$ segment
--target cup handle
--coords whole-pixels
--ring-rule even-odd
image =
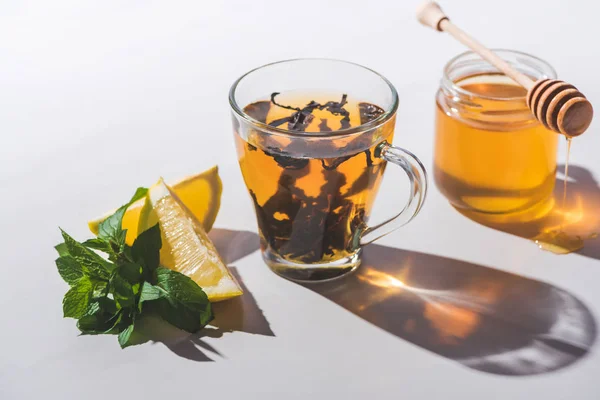
[[[375,156],[397,165],[401,167],[407,175],[410,181],[410,192],[408,202],[398,214],[387,220],[372,227],[368,227],[364,230],[360,240],[361,246],[371,243],[390,233],[411,221],[419,212],[425,200],[427,189],[427,173],[422,163],[415,155],[408,151],[398,147],[393,146],[386,142],[382,142],[375,150]]]

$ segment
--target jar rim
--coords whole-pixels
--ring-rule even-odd
[[[495,69],[495,67],[490,64],[473,51],[468,50],[457,55],[450,59],[444,66],[442,80],[442,85],[457,94],[470,97],[475,96],[482,99],[488,100],[513,102],[525,99],[526,95],[514,97],[495,97],[471,92],[456,83],[463,79],[454,80],[450,78],[450,74],[460,61],[467,59],[471,56],[476,56],[475,60],[480,60],[486,65]],[[528,67],[537,71],[540,76],[536,79],[556,79],[557,74],[554,68],[547,62],[540,58],[524,52],[507,49],[490,49],[503,58],[508,55],[517,57],[517,62],[520,64],[514,65],[518,68],[520,65]],[[505,76],[502,72],[497,69],[485,72],[499,72]]]

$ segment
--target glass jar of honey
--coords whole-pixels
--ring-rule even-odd
[[[517,213],[530,208],[551,198],[555,180],[558,135],[548,130],[535,119],[526,105],[526,90],[474,53],[466,52],[452,59],[445,67],[436,100],[436,131],[434,165],[434,176],[437,187],[454,207],[462,211],[489,214],[506,214]],[[498,55],[534,80],[545,78],[556,79],[556,73],[549,64],[528,54],[505,50],[494,50]]]

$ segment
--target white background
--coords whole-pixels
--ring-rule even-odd
[[[221,231],[221,246],[248,290],[242,301],[218,304],[215,337],[174,337],[168,346],[158,341],[121,351],[114,336],[79,337],[73,320],[62,319],[61,298],[67,288],[55,270],[53,245],[60,241],[59,225],[80,240],[90,236],[84,221],[124,202],[138,185],[150,185],[161,175],[169,182],[218,164],[224,183],[223,203],[216,228],[256,232],[253,212],[238,169],[231,132],[227,95],[231,83],[243,72],[268,62],[295,57],[333,57],[357,62],[381,72],[397,86],[401,99],[395,143],[415,152],[430,170],[432,163],[434,97],[444,62],[464,49],[448,37],[420,26],[414,19],[415,1],[354,0],[102,1],[53,1],[0,1],[0,239],[0,325],[0,399],[69,399],[209,397],[279,399],[331,398],[424,399],[599,399],[600,356],[596,346],[571,353],[573,343],[552,344],[552,333],[543,338],[526,322],[560,321],[591,344],[595,337],[595,320],[600,317],[600,265],[597,239],[594,252],[558,256],[540,251],[528,240],[477,225],[452,209],[433,185],[422,213],[411,224],[389,236],[367,251],[367,263],[392,273],[408,266],[438,287],[479,277],[482,286],[508,280],[505,310],[475,306],[481,332],[476,339],[445,338],[455,342],[460,354],[453,356],[443,344],[415,342],[400,327],[413,306],[408,294],[398,291],[363,315],[355,306],[366,292],[340,286],[328,295],[278,278],[265,267],[258,252],[242,257],[257,244],[254,234]],[[443,7],[454,20],[489,46],[516,49],[540,56],[555,66],[560,78],[576,84],[600,110],[600,88],[598,84],[600,23],[592,1],[444,1]],[[573,163],[588,169],[600,180],[600,126],[597,119],[585,135],[575,140],[571,156]],[[383,216],[400,205],[396,172],[388,175],[378,201]],[[442,325],[461,326],[477,316],[462,313],[441,300]],[[497,372],[484,372],[476,365],[485,359],[505,365]],[[494,272],[488,268],[514,273],[541,283]],[[480,300],[467,297],[466,308]],[[563,140],[559,159],[565,156]],[[517,344],[504,339],[513,335]]]

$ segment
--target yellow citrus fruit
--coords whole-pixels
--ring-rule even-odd
[[[160,261],[161,265],[187,275],[199,285],[206,293],[211,301],[219,301],[242,295],[242,290],[221,259],[214,245],[209,238],[201,223],[187,207],[174,191],[167,186],[162,179],[150,188],[140,215],[139,233],[159,223],[161,231],[162,247],[160,253]]]
[[[193,215],[201,222],[203,227],[206,232],[210,231],[213,225],[220,207],[220,202],[222,191],[222,183],[218,173],[218,166],[214,167],[199,174],[187,177],[177,182],[171,186],[173,190]],[[123,220],[122,227],[127,230],[127,236],[126,241],[130,246],[138,235],[138,229],[140,213],[144,204],[143,199],[136,202],[130,206],[124,216]],[[116,209],[104,215],[88,222],[89,229],[97,236],[99,224],[116,211]]]

